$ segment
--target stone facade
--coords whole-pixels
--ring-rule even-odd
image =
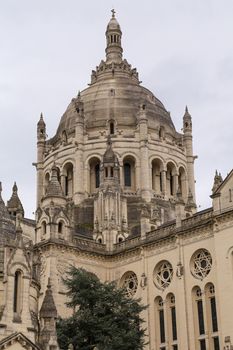
[[[45,122],[42,114],[37,126],[37,207],[35,221],[24,218],[24,211],[14,184],[12,196],[6,206],[0,196],[0,348],[22,348],[22,342],[30,349],[57,350],[55,323],[57,316],[67,317],[69,313],[65,305],[66,293],[62,280],[69,265],[84,268],[94,273],[103,281],[116,281],[119,286],[125,286],[129,296],[141,297],[143,303],[150,305],[144,313],[148,335],[147,349],[156,350],[233,349],[233,330],[231,318],[233,307],[233,171],[224,179],[216,172],[212,193],[213,207],[197,213],[195,199],[194,160],[192,145],[192,119],[187,107],[184,113],[182,134],[176,131],[169,113],[158,99],[140,83],[137,71],[123,58],[121,42],[122,32],[113,12],[106,33],[106,57],[92,72],[89,87],[74,97],[61,119],[55,137],[47,139]]]

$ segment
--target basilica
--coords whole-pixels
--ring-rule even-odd
[[[37,126],[37,157],[35,165],[37,176],[37,196],[35,220],[26,219],[15,182],[11,198],[5,204],[1,196],[3,183],[0,187],[0,350],[58,350],[56,331],[56,318],[70,316],[70,311],[66,306],[66,290],[62,281],[70,265],[83,268],[95,274],[103,281],[115,281],[119,287],[125,287],[126,296],[140,298],[148,308],[142,312],[147,330],[147,344],[144,350],[233,350],[233,169],[224,180],[217,171],[209,188],[213,206],[198,213],[196,207],[194,165],[195,157],[192,144],[192,118],[188,108],[184,108],[182,133],[176,130],[170,114],[159,99],[150,91],[141,85],[137,71],[123,56],[121,28],[113,12],[106,29],[106,44],[105,57],[92,72],[88,87],[73,98],[61,118],[55,136],[47,138],[45,119],[41,113]]]

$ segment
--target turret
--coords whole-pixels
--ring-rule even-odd
[[[117,157],[113,151],[112,148],[112,143],[110,135],[109,136],[107,140],[107,148],[103,156],[103,159],[100,170],[100,187],[102,188],[106,188],[108,187],[113,189],[114,188],[119,188],[120,183],[119,162]]]
[[[43,118],[43,114],[41,112],[40,118],[37,124],[37,138],[38,142],[40,140],[45,141],[46,137],[46,125]]]
[[[194,163],[195,157],[193,156],[193,152],[192,131],[192,119],[187,107],[186,105],[185,112],[185,113],[183,117],[183,136],[184,144],[186,151],[187,168],[188,184],[192,194],[194,203],[195,203],[195,190],[194,169]]]
[[[43,164],[45,148],[46,132],[46,125],[43,118],[43,114],[41,112],[40,118],[37,124],[37,161],[36,165],[37,173],[37,208],[40,204],[41,198],[42,198],[43,190]]]
[[[106,244],[107,250],[112,250],[114,243],[122,241],[128,236],[127,221],[127,203],[126,198],[122,195],[120,185],[119,162],[117,157],[112,148],[112,144],[110,135],[107,140],[107,148],[103,156],[100,169],[100,187],[94,201],[94,235],[93,237],[97,242]]]
[[[108,24],[106,32],[106,40],[107,46],[105,52],[106,50],[106,62],[109,63],[115,62],[116,63],[120,63],[122,60],[122,54],[123,50],[121,46],[121,40],[122,34],[120,26],[118,22],[115,17],[115,12],[116,11],[112,10],[112,17]]]
[[[21,202],[18,195],[18,189],[16,183],[17,182],[15,182],[12,189],[12,195],[8,202],[7,203],[7,208],[10,215],[20,218],[24,217],[24,210]]]

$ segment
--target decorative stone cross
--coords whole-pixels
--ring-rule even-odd
[[[116,11],[113,9],[111,10],[112,14],[112,18],[116,17],[115,16]]]

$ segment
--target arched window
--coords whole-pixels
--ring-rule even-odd
[[[64,184],[63,186],[64,190],[64,194],[69,197],[72,197],[73,193],[73,176],[74,178],[73,169],[73,165],[72,163],[68,163],[64,166],[63,170],[64,180]]]
[[[99,188],[100,184],[100,165],[98,162],[95,167],[95,187],[98,188]]]
[[[44,185],[44,195],[46,195],[47,188],[50,180],[50,174],[48,172],[45,174]]]
[[[218,332],[218,323],[217,310],[215,293],[215,289],[213,284],[212,283],[208,283],[205,288],[205,295],[206,299],[207,317],[208,333],[210,337],[209,341],[210,347],[211,348],[213,348],[213,350],[219,350],[220,348]]]
[[[61,221],[59,221],[58,226],[58,233],[61,234],[63,233],[63,222]]]
[[[124,186],[127,187],[127,191],[130,187],[130,190],[135,190],[136,185],[135,168],[135,160],[132,156],[128,156],[124,158],[123,163],[123,176]]]
[[[19,315],[21,313],[22,309],[22,286],[23,288],[22,281],[22,272],[18,270],[15,272],[14,279],[14,289],[13,306],[13,312]]]
[[[163,192],[162,175],[162,170],[163,166],[161,160],[157,159],[154,159],[152,162],[152,188],[155,192],[157,194],[161,194],[162,190]]]
[[[187,195],[186,180],[186,176],[185,171],[183,167],[181,167],[179,168],[178,181],[178,186],[181,192],[182,197],[185,199],[186,199]]]
[[[131,187],[131,165],[129,163],[125,163],[124,166],[124,185],[128,187]]]
[[[196,337],[196,345],[198,349],[202,350],[206,350],[206,340],[204,336],[205,334],[205,321],[203,304],[202,293],[201,289],[199,287],[195,287],[194,289],[193,287],[193,307],[194,325]]]
[[[170,292],[167,296],[166,301],[167,310],[168,330],[169,343],[172,344],[172,349],[178,349],[177,346],[177,324],[176,315],[175,296],[171,293]]]
[[[165,318],[164,305],[163,301],[161,297],[158,297],[156,301],[156,315],[157,323],[156,321],[157,327],[157,336],[159,349],[165,349],[166,336],[165,327]]]
[[[175,176],[176,172],[175,165],[173,163],[169,162],[167,165],[167,189],[168,195],[172,196],[176,195],[177,187],[176,189]]]
[[[46,223],[44,220],[41,225],[42,230],[42,234],[45,235],[47,231],[47,228]]]
[[[89,160],[90,174],[89,180],[90,178],[89,189],[90,193],[94,193],[99,188],[100,184],[100,160],[96,157],[94,157]]]
[[[114,129],[114,123],[112,120],[109,125],[110,129],[110,134],[113,135],[115,130]]]

